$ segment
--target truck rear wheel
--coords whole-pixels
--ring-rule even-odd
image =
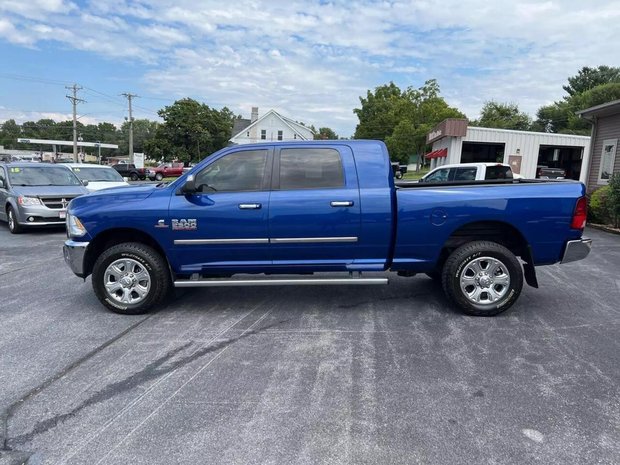
[[[454,251],[445,262],[442,273],[442,286],[447,296],[462,309],[464,313],[476,316],[491,316],[499,314],[512,306],[520,294],[523,286],[523,273],[521,265],[516,257],[511,251],[499,244],[487,241],[476,241],[465,244]]]
[[[101,254],[94,265],[92,276],[92,283],[94,291],[101,303],[114,312],[127,315],[141,314],[146,312],[152,307],[162,302],[170,288],[170,277],[166,261],[160,254],[151,247],[140,243],[123,243],[112,247]]]

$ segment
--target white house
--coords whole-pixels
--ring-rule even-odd
[[[233,131],[233,135],[229,141],[234,144],[245,144],[261,142],[305,140],[312,140],[314,136],[312,130],[301,124],[281,115],[274,110],[269,110],[264,116],[258,117],[258,107],[252,107],[251,119],[237,119],[234,124]]]

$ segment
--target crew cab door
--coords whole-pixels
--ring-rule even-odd
[[[360,200],[358,182],[353,155],[350,148],[344,145],[324,146],[307,146],[294,145],[289,147],[281,146],[276,149],[273,174],[274,178],[269,211],[269,231],[274,267],[302,271],[306,267],[316,270],[342,271],[357,258],[361,218]]]
[[[183,273],[219,273],[252,271],[252,267],[264,267],[271,264],[268,230],[269,193],[272,159],[272,148],[267,146],[263,149],[241,149],[223,154],[195,174],[195,184],[199,192],[192,194],[173,194],[170,205],[170,233],[177,266]]]

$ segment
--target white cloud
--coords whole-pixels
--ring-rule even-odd
[[[36,45],[46,41],[60,42],[65,47],[83,50],[124,62],[141,62],[144,66],[144,92],[175,97],[191,95],[213,106],[225,105],[247,116],[251,107],[274,108],[291,117],[316,125],[330,125],[343,135],[350,135],[357,121],[352,111],[365,91],[393,79],[400,87],[419,86],[428,78],[437,78],[448,100],[474,119],[486,99],[514,102],[532,115],[539,106],[561,98],[564,80],[584,65],[620,65],[620,36],[616,33],[620,15],[620,4],[615,0],[598,1],[595,7],[584,1],[489,0],[402,1],[336,0],[326,3],[298,0],[241,0],[231,5],[191,0],[99,0],[80,7],[79,15],[73,3],[62,0],[6,0],[0,3],[0,10],[7,13],[0,21],[0,35],[13,44]]]

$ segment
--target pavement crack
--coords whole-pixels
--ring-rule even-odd
[[[5,451],[10,451],[8,432],[10,420],[15,413],[24,403],[79,366],[95,356],[103,350],[121,339],[153,316],[158,312],[154,312],[130,326],[112,338],[109,339],[83,356],[79,358],[31,390],[7,407],[0,415],[0,434],[1,446],[0,450]]]
[[[246,331],[235,337],[223,339],[200,349],[187,356],[171,361],[176,355],[192,346],[193,342],[191,341],[176,348],[146,365],[144,368],[122,380],[110,384],[76,406],[69,412],[60,414],[36,423],[30,432],[10,439],[11,444],[22,444],[30,442],[34,437],[43,434],[70,419],[87,407],[106,401],[120,393],[137,387],[145,383],[156,379],[185,366],[211,353],[217,352],[241,340],[264,331],[271,329],[290,320],[283,320],[257,329]]]

